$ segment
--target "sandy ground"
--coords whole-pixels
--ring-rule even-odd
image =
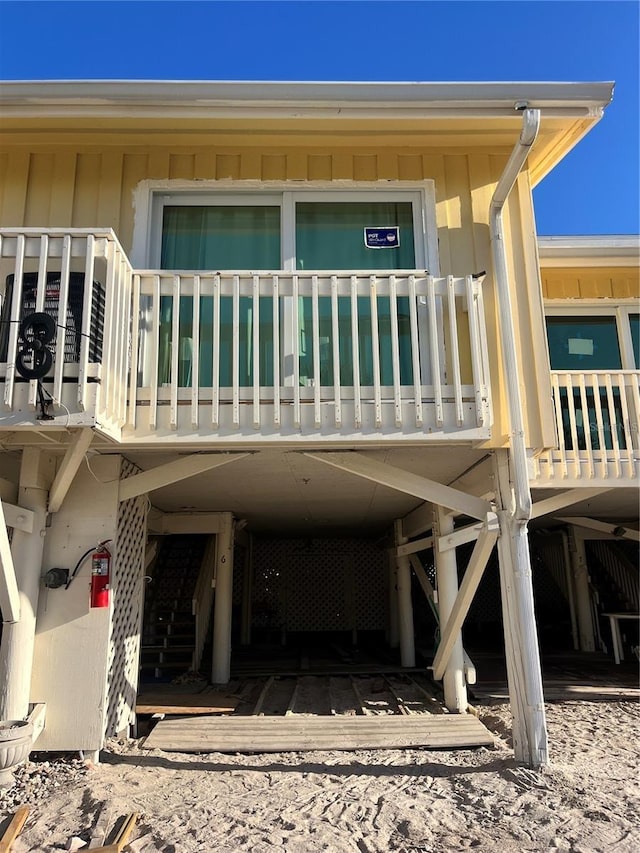
[[[76,762],[51,766],[38,785],[29,787],[28,777],[38,770],[34,762],[20,773],[18,785],[0,796],[3,829],[17,802],[34,801],[28,822],[11,849],[15,852],[64,850],[73,835],[88,841],[99,808],[106,802],[112,823],[133,810],[141,815],[126,851],[171,853],[286,850],[295,853],[327,851],[363,853],[459,851],[632,851],[640,850],[640,790],[638,772],[640,708],[636,699],[552,702],[546,706],[553,764],[537,773],[516,765],[511,757],[509,738],[510,712],[504,700],[478,706],[481,719],[496,735],[496,748],[449,751],[406,750],[238,755],[196,755],[139,750],[137,743],[112,743],[98,768],[86,768]]]

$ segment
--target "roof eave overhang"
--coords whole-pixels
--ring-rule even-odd
[[[538,246],[541,268],[640,267],[640,235],[607,235],[605,236],[572,236],[538,237]]]
[[[319,119],[344,125],[361,120],[394,121],[413,120],[422,125],[430,120],[453,120],[481,131],[482,120],[503,119],[513,122],[515,139],[520,128],[520,110],[526,107],[541,109],[543,132],[547,121],[554,120],[553,132],[531,161],[531,178],[534,185],[598,122],[613,93],[613,83],[491,83],[369,83],[146,81],[11,81],[0,85],[0,114],[7,124],[14,124],[22,119],[141,119],[194,121],[224,119],[240,120]]]

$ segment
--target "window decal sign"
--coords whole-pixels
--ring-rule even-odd
[[[573,355],[590,356],[594,356],[594,341],[589,339],[573,338],[568,338],[568,352]]]
[[[364,240],[366,248],[374,249],[397,248],[400,244],[400,239],[399,226],[391,226],[387,227],[364,227]]]

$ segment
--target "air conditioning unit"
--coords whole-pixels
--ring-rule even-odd
[[[57,325],[64,325],[65,330],[64,345],[64,363],[79,363],[82,335],[82,320],[85,279],[84,273],[70,272],[66,315],[64,319],[59,317],[59,305],[61,274],[57,272],[49,272],[46,277],[45,296],[43,311],[52,317]],[[101,362],[104,325],[105,295],[104,287],[100,282],[94,281],[92,291],[89,348],[89,363]],[[5,295],[0,316],[0,362],[6,362],[7,357],[14,283],[14,275],[9,275],[6,281]],[[24,273],[22,281],[22,302],[19,320],[36,311],[38,273]],[[55,356],[56,340],[49,343],[49,348]]]

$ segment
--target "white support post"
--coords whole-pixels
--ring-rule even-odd
[[[438,603],[441,631],[444,629],[451,614],[458,592],[458,579],[455,549],[440,551],[434,547],[438,595]],[[465,713],[468,703],[464,672],[464,651],[462,641],[462,633],[458,630],[450,657],[444,673],[443,682],[445,705],[450,712]],[[434,541],[453,533],[454,527],[453,517],[440,506],[434,506]]]
[[[233,576],[233,533],[234,523],[232,513],[225,513],[217,536],[216,561],[217,559],[214,611],[212,667],[212,681],[215,685],[228,683],[230,676]]]
[[[394,551],[388,551],[388,581],[389,605],[388,640],[390,648],[398,648],[399,644],[399,621],[397,575],[397,560]]]
[[[588,567],[584,539],[579,529],[575,527],[569,527],[569,548],[574,586],[576,597],[576,604],[580,650],[586,652],[594,652],[596,648],[595,635],[592,612]]]
[[[26,447],[22,453],[18,504],[34,514],[33,533],[28,533],[14,528],[12,551],[20,602],[20,621],[3,625],[2,643],[0,649],[0,719],[24,720],[28,714],[35,636],[36,621],[42,564],[48,495],[53,471],[50,459],[44,459],[39,449]]]
[[[397,561],[397,585],[400,651],[401,665],[412,669],[415,665],[415,646],[413,614],[411,591],[411,577],[409,556],[398,556]],[[395,520],[395,541],[396,547],[406,542],[402,532],[402,520]]]
[[[526,522],[517,519],[508,450],[497,450],[494,457],[495,461],[496,496],[500,526],[498,548],[508,684],[513,723],[514,758],[533,767],[539,767],[548,763],[548,749],[542,678],[534,611],[531,565]]]

